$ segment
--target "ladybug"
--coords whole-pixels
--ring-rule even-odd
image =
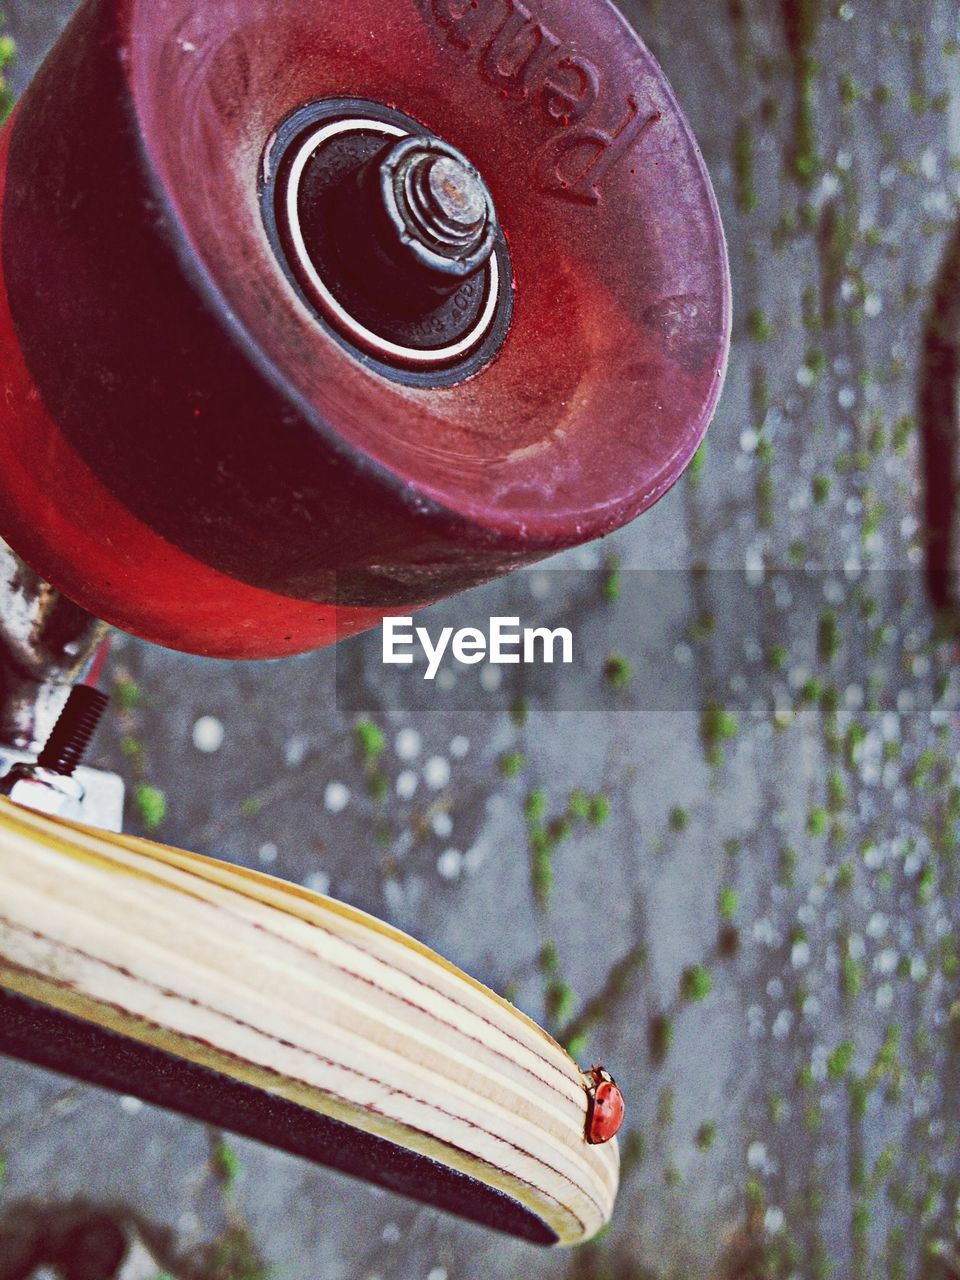
[[[593,1066],[589,1073],[584,1073],[589,1103],[586,1125],[586,1141],[592,1145],[600,1145],[611,1141],[617,1134],[622,1126],[625,1114],[625,1104],[623,1095],[613,1078],[602,1066]]]

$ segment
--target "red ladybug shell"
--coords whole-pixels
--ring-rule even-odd
[[[592,1145],[600,1145],[611,1141],[621,1129],[625,1114],[625,1102],[621,1091],[615,1082],[604,1072],[603,1075],[590,1093],[590,1106],[587,1122],[587,1142]]]

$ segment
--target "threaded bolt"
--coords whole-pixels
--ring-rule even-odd
[[[87,685],[80,685],[73,688],[61,714],[37,762],[38,767],[66,777],[71,777],[82,762],[109,702],[109,697],[99,690]]]

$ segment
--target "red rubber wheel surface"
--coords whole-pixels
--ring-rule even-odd
[[[729,280],[723,236],[709,180],[689,128],[653,58],[607,0],[571,5],[564,0],[232,0],[88,0],[7,128],[9,159],[3,210],[4,374],[13,419],[0,447],[0,531],[34,566],[91,610],[127,629],[168,646],[240,658],[302,651],[375,623],[387,610],[420,605],[621,526],[658,499],[677,479],[699,445],[719,395],[729,340]],[[515,312],[503,348],[483,370],[454,387],[407,387],[364,365],[320,323],[291,285],[266,236],[258,194],[271,135],[296,107],[333,96],[372,100],[408,114],[467,155],[490,186],[512,255]]]

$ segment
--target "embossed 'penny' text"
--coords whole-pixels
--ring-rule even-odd
[[[527,105],[552,132],[533,158],[532,178],[541,191],[578,203],[593,205],[600,201],[606,178],[662,115],[643,107],[636,92],[619,99],[606,92],[600,67],[564,41],[562,34],[534,17],[522,0],[416,0],[427,21],[449,44],[470,55],[479,75],[507,98]]]

